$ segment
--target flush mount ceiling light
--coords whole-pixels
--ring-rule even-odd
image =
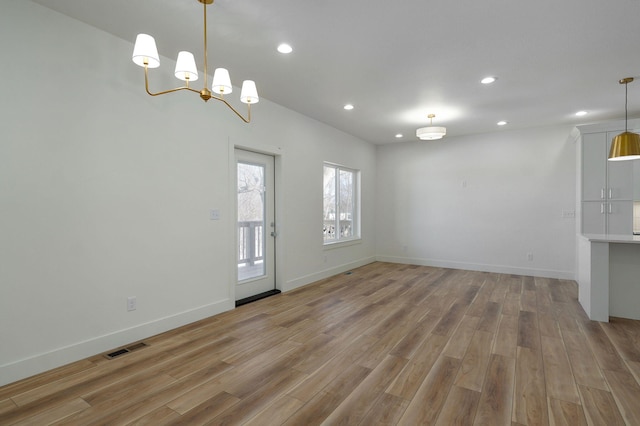
[[[640,135],[633,133],[627,131],[627,115],[628,111],[627,104],[628,103],[627,88],[628,83],[633,82],[633,78],[629,77],[619,81],[619,83],[625,85],[625,131],[614,138],[611,146],[608,161],[614,161],[631,160],[640,159]]]
[[[481,82],[483,84],[490,84],[495,82],[497,78],[492,76],[490,76],[482,79]]]
[[[176,78],[185,82],[184,86],[155,93],[149,91],[148,68],[157,68],[160,64],[159,56],[154,38],[146,34],[139,34],[136,39],[132,59],[134,63],[144,68],[146,92],[153,97],[182,90],[186,90],[197,93],[206,102],[211,98],[222,102],[226,105],[245,122],[249,123],[251,119],[251,104],[257,103],[259,99],[255,83],[251,80],[245,80],[242,86],[240,98],[241,102],[247,104],[248,113],[246,118],[242,115],[225,99],[224,95],[232,93],[232,87],[228,71],[223,68],[217,68],[214,73],[211,89],[208,88],[207,36],[207,5],[212,4],[215,0],[196,0],[204,5],[204,86],[200,91],[190,87],[190,82],[198,80],[198,72],[194,57],[192,53],[184,51],[179,52],[176,64],[175,73]],[[213,95],[212,91],[218,95]]]
[[[430,120],[430,126],[417,129],[416,132],[416,136],[421,140],[436,140],[441,138],[446,135],[446,128],[442,127],[432,126],[432,121],[436,114],[429,114],[428,117]]]

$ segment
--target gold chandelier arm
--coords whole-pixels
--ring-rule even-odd
[[[167,90],[155,93],[150,91],[149,87],[148,68],[145,64],[144,68],[145,80],[145,89],[148,94],[152,96],[156,96],[183,90],[188,90],[199,94],[201,92],[200,91],[193,89],[187,85],[180,87]]]
[[[211,96],[211,99],[214,99],[222,102],[228,107],[240,118],[246,123],[250,123],[251,117],[251,105],[249,102],[247,105],[248,114],[247,119],[243,116],[230,104],[224,98],[215,96]]]
[[[199,94],[206,102],[210,99],[214,99],[222,102],[228,107],[240,118],[246,123],[250,123],[251,117],[251,103],[247,104],[248,110],[247,119],[233,107],[227,100],[222,97],[214,96],[210,95],[203,98],[203,92],[192,88],[187,85],[180,87],[167,90],[159,92],[151,92],[149,88],[148,68],[145,64],[144,68],[145,80],[145,89],[148,94],[152,96],[157,96],[165,94],[179,91],[183,90],[187,90]],[[210,94],[211,92],[207,90],[207,93]]]

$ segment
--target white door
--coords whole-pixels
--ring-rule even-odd
[[[274,157],[267,155],[236,149],[235,152],[237,168],[237,250],[238,280],[236,286],[235,297],[236,301],[270,291],[275,290],[275,222]]]

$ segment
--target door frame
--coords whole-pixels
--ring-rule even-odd
[[[229,249],[229,272],[230,282],[228,286],[228,296],[231,301],[235,301],[235,289],[238,278],[237,265],[237,167],[234,150],[239,149],[272,156],[274,157],[274,173],[275,201],[274,212],[277,236],[275,243],[275,255],[274,272],[275,288],[279,290],[283,289],[284,251],[286,242],[284,236],[285,227],[281,220],[281,214],[284,210],[283,181],[285,159],[284,150],[280,147],[246,141],[234,140],[230,137],[228,142],[229,202],[230,207],[228,232],[230,236],[226,240],[232,243]]]

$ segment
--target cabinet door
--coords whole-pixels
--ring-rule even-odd
[[[606,213],[607,203],[604,201],[588,201],[582,203],[582,234],[606,234],[606,229],[607,216]]]
[[[633,200],[636,201],[640,201],[640,160],[635,160],[633,161],[632,161],[634,168],[633,177],[634,193]]]
[[[591,134],[586,134],[582,136],[582,201],[593,201],[600,200],[605,198],[607,165],[606,157],[609,153],[605,153],[606,147],[606,133],[595,133]]]
[[[607,198],[611,200],[633,200],[633,177],[634,161],[607,161]],[[612,139],[622,132],[607,132],[607,148],[605,158],[608,158],[609,149],[612,143]]]
[[[631,235],[633,230],[633,201],[610,201],[606,207],[607,217],[607,233],[612,234]]]

